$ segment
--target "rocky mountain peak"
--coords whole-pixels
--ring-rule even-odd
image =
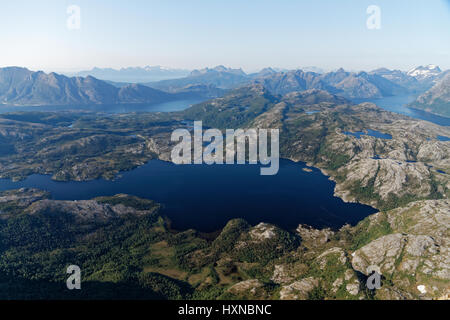
[[[442,72],[440,68],[436,65],[434,65],[430,64],[426,66],[419,66],[414,68],[407,72],[408,75],[419,79],[434,77],[438,75]]]

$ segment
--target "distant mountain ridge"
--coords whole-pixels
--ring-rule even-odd
[[[174,92],[185,86],[194,84],[211,85],[223,89],[232,89],[252,83],[259,83],[266,87],[271,93],[283,95],[290,92],[301,91],[313,89],[325,90],[333,94],[339,95],[349,99],[377,98],[414,93],[422,93],[429,89],[439,78],[442,73],[438,66],[431,65],[426,67],[418,67],[408,72],[383,68],[368,72],[363,71],[357,72],[349,72],[342,69],[326,73],[320,73],[302,70],[278,71],[272,68],[265,68],[256,73],[247,74],[241,69],[233,69],[220,66],[193,71],[189,76],[183,78],[147,83],[146,85],[163,91]]]
[[[308,90],[311,89],[316,89],[325,90],[335,94],[337,90],[320,79],[320,75],[313,72],[305,72],[301,70],[294,70],[296,71],[283,72],[270,74],[262,77],[256,78],[253,82],[261,84],[274,94],[284,95],[291,92]]]
[[[229,90],[254,84],[262,85],[273,95],[282,95],[309,90],[320,90],[348,99],[370,99],[409,94],[422,94],[441,81],[449,71],[443,72],[436,66],[418,67],[407,72],[382,68],[371,71],[350,72],[343,69],[325,73],[319,73],[301,70],[281,71],[268,67],[256,73],[248,74],[241,69],[233,69],[221,65],[216,67],[194,70],[186,76],[181,78],[136,84],[98,79],[92,76],[80,77],[69,77],[54,73],[34,72],[24,68],[14,67],[0,68],[0,103],[14,105],[55,105],[145,103],[156,103],[185,98],[195,98],[208,99],[222,96]],[[434,90],[431,96],[436,97],[438,92],[445,91],[446,81]],[[429,104],[423,98],[421,104]]]
[[[98,68],[96,67],[90,70],[81,71],[76,73],[68,73],[65,75],[83,77],[92,76],[98,79],[104,80],[108,80],[116,82],[129,82],[134,83],[156,81],[179,78],[189,75],[190,70],[170,68],[159,66],[146,66],[144,67],[130,67],[118,69],[106,68]]]
[[[336,71],[323,74],[319,74],[314,72],[306,72],[299,70],[273,74],[254,81],[262,84],[274,93],[283,95],[290,92],[307,90],[312,89],[318,89],[327,91],[331,93],[340,95],[346,98],[378,98],[407,93],[407,89],[381,76],[364,72],[352,73],[354,72],[348,72],[341,68]]]
[[[169,92],[177,92],[180,88],[192,85],[211,85],[221,89],[231,89],[243,84],[249,82],[250,78],[242,69],[233,69],[222,66],[218,66],[214,68],[206,68],[192,71],[188,76],[180,79],[165,80],[157,82],[146,83],[145,85],[161,90]]]
[[[74,105],[137,103],[158,103],[176,99],[180,97],[175,95],[138,84],[131,84],[118,88],[104,81],[95,78],[91,76],[84,77],[67,77],[63,75],[52,73],[47,74],[41,71],[34,72],[24,68],[14,67],[8,67],[6,68],[0,68],[0,103],[12,105]]]
[[[236,69],[228,68],[222,65],[220,65],[213,68],[206,68],[197,70],[193,70],[189,75],[193,77],[203,75],[210,73],[227,73],[234,74],[240,76],[247,76],[247,74],[241,69]]]

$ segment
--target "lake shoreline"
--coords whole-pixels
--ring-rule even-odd
[[[11,190],[26,187],[50,191],[52,199],[72,201],[93,199],[99,196],[110,196],[121,193],[129,194],[159,202],[165,207],[162,211],[173,222],[172,230],[187,230],[191,228],[206,234],[220,230],[230,219],[241,218],[253,225],[262,222],[271,223],[292,231],[300,224],[305,224],[315,228],[328,228],[337,229],[348,223],[353,225],[369,215],[378,212],[376,208],[360,203],[348,203],[334,195],[335,183],[329,176],[323,175],[321,169],[308,167],[312,172],[306,172],[302,169],[308,166],[303,162],[295,162],[283,158],[280,162],[280,174],[269,179],[259,175],[259,166],[217,166],[213,167],[204,165],[190,166],[180,166],[161,160],[153,160],[131,171],[124,172],[114,181],[100,179],[81,182],[75,181],[65,182],[55,181],[48,175],[33,175],[20,182],[0,181],[0,190]],[[207,188],[208,184],[219,179],[222,185],[213,184],[215,188]],[[198,214],[198,217],[189,217],[190,214]]]

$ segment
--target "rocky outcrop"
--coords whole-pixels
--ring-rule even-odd
[[[19,213],[33,203],[50,197],[50,193],[37,189],[22,188],[17,190],[12,190],[0,192],[0,218],[4,218],[8,217],[12,213]]]
[[[252,228],[249,234],[250,234],[252,240],[256,241],[260,241],[273,238],[276,234],[275,233],[275,227],[272,225],[264,223],[261,223],[256,226]]]
[[[266,299],[270,296],[265,289],[263,283],[256,279],[252,279],[240,282],[239,282],[230,287],[227,292],[235,296],[244,297],[248,299]]]
[[[347,259],[345,251],[341,248],[337,247],[333,247],[333,248],[328,249],[322,253],[316,258],[316,262],[319,264],[320,268],[325,268],[328,261],[328,259],[327,259],[330,255],[334,255],[337,259],[337,262],[343,265],[347,263]]]
[[[390,194],[401,196],[406,192],[421,197],[418,195],[429,195],[431,186],[425,183],[420,182],[430,175],[430,169],[422,163],[413,163],[401,162],[391,159],[382,159],[378,160],[372,159],[364,159],[362,160],[353,162],[344,167],[348,172],[346,178],[346,182],[350,183],[355,182],[359,182],[362,187],[367,187],[371,183],[376,193],[383,199],[387,199]]]
[[[450,211],[450,202],[447,198],[440,200],[427,200],[414,202],[402,207],[370,216],[354,227],[346,226],[328,238],[329,230],[316,230],[299,225],[298,232],[302,238],[302,249],[290,254],[290,263],[278,264],[274,266],[271,280],[281,285],[280,299],[307,299],[314,288],[320,289],[324,296],[339,299],[367,299],[366,277],[370,276],[375,269],[382,275],[381,288],[372,291],[377,299],[444,299],[449,294],[447,285],[450,278],[450,253],[449,249]],[[308,261],[307,267],[299,263]]]
[[[400,208],[389,211],[384,218],[394,233],[377,238],[353,252],[351,262],[354,269],[368,276],[368,267],[375,265],[379,267],[383,276],[390,278],[394,282],[395,292],[404,292],[403,297],[413,296],[425,298],[437,297],[445,294],[446,282],[450,281],[450,250],[449,246],[450,214],[450,200],[427,200],[413,203],[404,208]],[[379,226],[374,223],[368,232]],[[417,289],[418,284],[423,288],[422,292]]]
[[[312,290],[318,286],[319,280],[313,277],[309,277],[292,283],[288,285],[283,286],[280,291],[280,300],[303,300],[308,299],[308,295],[312,292]]]
[[[309,243],[322,245],[328,242],[335,233],[331,229],[327,228],[319,230],[309,227],[311,226],[303,225],[299,225],[296,230],[297,233],[301,236],[302,240],[303,240]]]
[[[118,218],[128,215],[140,216],[148,214],[154,211],[158,206],[151,208],[150,206],[149,210],[137,210],[131,207],[120,204],[112,205],[108,203],[104,203],[94,200],[64,201],[50,200],[46,199],[32,203],[24,212],[31,215],[38,214],[66,214],[72,216],[78,221],[100,222]]]

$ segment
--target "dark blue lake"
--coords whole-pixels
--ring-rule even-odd
[[[343,132],[344,134],[353,136],[357,138],[358,139],[360,139],[362,135],[372,136],[373,137],[383,139],[391,140],[392,138],[392,136],[388,134],[383,133],[375,130],[368,129],[367,132],[360,131],[354,132],[345,131]]]
[[[445,136],[437,136],[437,139],[440,141],[445,141],[443,142],[447,141],[450,141],[450,138]]]
[[[156,159],[137,169],[124,173],[114,181],[99,180],[84,182],[57,182],[44,175],[32,175],[23,181],[15,182],[8,180],[0,180],[0,190],[15,189],[23,187],[32,187],[50,191],[54,199],[63,200],[73,200],[90,199],[98,196],[124,193],[155,200],[165,205],[163,211],[172,221],[172,228],[179,230],[191,228],[206,232],[214,231],[223,227],[231,218],[244,218],[250,223],[269,222],[287,229],[295,229],[300,223],[319,228],[327,227],[338,228],[346,223],[355,224],[376,210],[368,206],[354,203],[345,203],[339,198],[332,196],[335,184],[316,169],[312,168],[312,173],[301,170],[307,165],[280,159],[280,170],[276,176],[260,176],[260,165],[176,165]]]

